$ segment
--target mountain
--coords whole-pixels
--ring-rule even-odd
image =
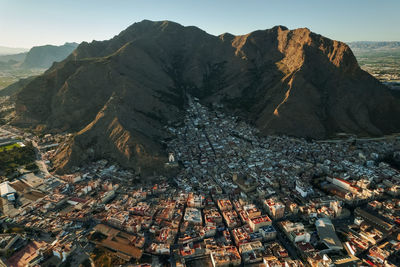
[[[30,49],[21,67],[28,68],[49,68],[54,62],[58,62],[63,60],[79,45],[76,43],[66,43],[60,46],[48,45],[34,47]]]
[[[23,53],[14,54],[8,55],[0,55],[0,63],[4,62],[8,63],[11,59],[11,61],[22,62],[24,61],[27,54],[27,52],[25,52]]]
[[[25,68],[49,68],[54,62],[58,62],[63,60],[79,45],[76,43],[66,43],[61,46],[47,45],[41,46],[37,46],[32,48],[27,52],[15,53],[11,53],[11,52],[15,50],[4,50],[10,52],[11,54],[1,54],[1,46],[0,49],[0,63],[4,62],[8,63],[11,59],[11,61],[23,62],[22,66]],[[20,51],[20,49],[14,51]]]
[[[352,50],[385,50],[400,49],[400,42],[392,41],[394,42],[380,41],[359,41],[355,42],[352,42],[348,43]]]
[[[41,74],[55,62],[64,60],[79,44],[74,43],[67,43],[62,46],[54,46],[50,45],[33,47],[29,52],[7,55],[0,55],[0,70],[5,81],[1,87],[0,96],[10,96],[21,90],[23,86],[35,76]],[[16,78],[22,79],[11,85],[8,81],[12,82]],[[3,87],[7,88],[2,89]]]
[[[29,50],[28,48],[18,48],[10,47],[0,46],[0,55],[10,55],[14,54],[23,53]]]
[[[358,42],[352,42],[348,43],[349,46],[355,54],[357,58],[367,58],[374,59],[380,57],[387,57],[388,59],[393,58],[395,61],[400,55],[400,42],[381,42],[363,41]]]
[[[56,156],[55,164],[59,172],[64,172],[89,160],[103,158],[114,160],[125,166],[144,172],[158,170],[167,159],[160,141],[168,137],[164,130],[165,125],[182,121],[186,94],[196,96],[205,104],[218,103],[223,104],[226,110],[237,114],[260,129],[261,135],[276,134],[285,134],[302,137],[325,138],[341,131],[363,135],[380,135],[400,131],[400,103],[390,94],[389,89],[360,68],[350,48],[342,42],[334,41],[303,28],[292,30],[279,26],[266,30],[258,30],[245,35],[237,36],[227,33],[215,37],[194,26],[185,27],[170,21],[156,22],[145,20],[129,27],[108,41],[83,42],[66,60],[55,64],[42,75],[27,83],[17,95],[14,124],[43,131],[68,131],[74,133],[73,137]]]

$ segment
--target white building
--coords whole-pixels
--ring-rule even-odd
[[[312,187],[308,186],[308,187],[304,184],[301,181],[297,180],[295,189],[302,197],[306,197],[311,194],[313,194],[313,192]]]
[[[305,230],[304,225],[301,223],[295,223],[288,221],[284,221],[280,223],[282,227],[283,230],[291,241],[296,243],[297,242],[309,242],[311,237],[310,233],[309,232]]]
[[[172,162],[170,163],[175,162],[174,154],[173,153],[169,153],[169,162]]]
[[[5,197],[9,194],[10,194],[16,193],[16,190],[10,186],[8,181],[1,183],[0,186],[0,195],[1,197]]]

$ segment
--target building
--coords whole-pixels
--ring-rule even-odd
[[[366,222],[376,227],[381,230],[386,232],[390,232],[393,229],[394,225],[388,223],[375,216],[368,212],[358,207],[358,208],[355,209],[354,214],[357,216],[362,218]]]
[[[0,184],[0,196],[4,198],[10,198],[7,196],[14,196],[14,195],[16,192],[16,190],[12,187],[10,185],[8,181],[7,181]]]
[[[175,162],[174,153],[169,153],[169,162]]]
[[[311,237],[309,233],[305,230],[304,225],[301,223],[295,223],[288,221],[284,221],[279,223],[280,226],[290,240],[295,243],[300,242],[309,242]]]
[[[269,226],[272,225],[272,222],[270,218],[266,215],[262,215],[262,216],[254,218],[249,220],[249,224],[250,228],[254,231],[258,231],[261,227],[265,226]]]
[[[223,211],[223,217],[228,227],[228,228],[232,228],[236,227],[240,225],[240,220],[235,210],[226,210],[228,211]]]
[[[148,249],[151,253],[163,255],[167,255],[170,254],[170,244],[160,243],[162,244],[152,243],[149,247],[149,249]]]
[[[255,242],[244,243],[239,245],[239,251],[243,260],[244,264],[248,264],[252,263],[261,262],[263,258],[262,251],[263,253],[264,248],[261,242],[259,241],[253,241]]]
[[[304,198],[313,193],[313,191],[312,187],[308,186],[299,180],[296,180],[296,185],[295,190]]]
[[[216,208],[213,208],[209,209],[205,209],[203,210],[204,214],[204,218],[206,226],[207,225],[212,225],[216,226],[221,224],[222,222],[222,217],[218,210]]]
[[[52,248],[53,254],[53,255],[58,257],[63,263],[69,255],[75,250],[75,246],[71,243],[58,243],[58,242],[54,244]]]
[[[383,264],[385,261],[390,255],[391,254],[387,251],[376,246],[373,246],[373,247],[369,249],[369,256],[377,261],[378,263]]]
[[[217,203],[218,203],[218,207],[220,210],[221,211],[225,211],[232,210],[233,208],[231,201],[228,199],[219,199]]]
[[[332,178],[332,182],[333,184],[338,186],[349,191],[350,191],[351,187],[351,183],[343,179],[337,178]]]
[[[285,210],[285,206],[283,203],[279,201],[275,198],[271,198],[266,200],[265,199],[264,204],[265,206],[269,215],[274,219],[278,219],[284,217]]]
[[[190,193],[188,197],[187,203],[188,207],[200,208],[204,207],[205,203],[205,197],[202,195],[198,195],[191,193]]]
[[[196,208],[192,208],[188,207],[185,212],[184,219],[186,221],[190,223],[196,224],[197,225],[201,225],[202,223],[202,218],[200,210],[199,210]]]
[[[251,238],[250,235],[251,230],[249,226],[248,225],[244,225],[246,226],[239,227],[232,230],[232,237],[236,245],[240,245],[240,244],[249,242]],[[229,231],[227,231],[227,234],[229,234]],[[230,234],[228,237],[230,238]]]
[[[273,226],[271,224],[270,226],[266,226],[262,227],[259,228],[259,231],[263,237],[263,240],[267,240],[266,241],[275,239],[277,234],[277,232]]]
[[[274,257],[270,258],[265,258],[264,256],[263,262],[264,266],[267,267],[302,267],[305,265],[299,260],[283,259],[279,260]]]
[[[361,189],[358,187],[353,185],[353,184],[346,180],[339,178],[332,178],[332,183],[337,186],[348,191],[353,192],[351,193],[356,193],[360,191]]]
[[[210,254],[211,260],[213,267],[222,267],[235,266],[239,266],[241,263],[241,257],[236,247],[234,246],[226,246],[212,251]]]
[[[144,237],[139,237],[132,235],[126,233],[113,228],[103,224],[99,224],[94,227],[95,231],[101,233],[107,237],[103,240],[99,241],[94,241],[95,244],[101,246],[105,247],[115,252],[121,253],[124,257],[131,258],[140,259],[142,255],[143,251],[134,245],[137,244],[144,244]]]
[[[248,218],[252,219],[253,218],[261,216],[261,211],[253,204],[243,205],[243,209],[247,214]]]
[[[315,222],[316,228],[321,241],[331,250],[339,250],[343,249],[343,246],[336,234],[335,229],[330,219],[326,218],[321,218]]]

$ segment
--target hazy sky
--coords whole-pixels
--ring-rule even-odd
[[[247,0],[107,0],[0,0],[0,45],[16,47],[30,47],[35,45],[54,44],[62,44],[66,42],[76,42],[108,39],[117,34],[131,24],[145,19],[156,20],[172,20],[184,25],[195,25],[212,34],[217,35],[226,32],[237,34],[243,34],[258,29],[270,28],[276,25],[284,25],[290,28],[307,27],[313,31],[333,39],[344,41],[370,40],[375,41],[400,41],[400,0]]]

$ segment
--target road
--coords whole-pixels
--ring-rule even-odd
[[[30,141],[35,149],[36,157],[36,161],[35,161],[40,170],[44,175],[44,177],[47,177],[52,176],[49,172],[47,166],[42,158],[42,155],[40,151],[39,145],[33,140],[27,139],[27,141]]]
[[[300,257],[295,247],[291,241],[289,240],[285,234],[280,228],[280,227],[275,220],[273,223],[273,226],[277,232],[277,238],[276,238],[284,248],[288,251],[289,255],[292,259],[300,259]]]

